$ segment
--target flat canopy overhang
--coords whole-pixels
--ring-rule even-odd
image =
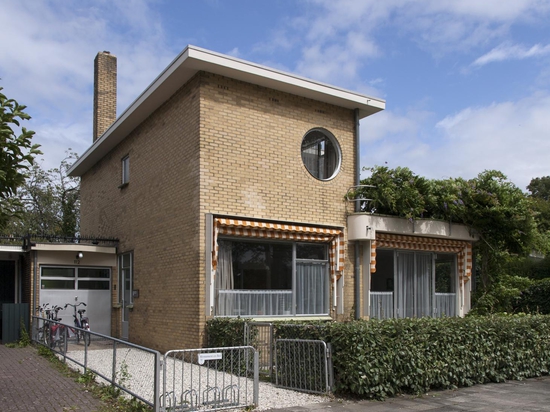
[[[376,240],[376,232],[401,235],[431,237],[465,241],[477,241],[478,237],[469,230],[467,226],[463,225],[439,220],[425,219],[409,220],[409,219],[392,216],[373,215],[361,213],[359,213],[348,216],[348,241],[363,241]]]
[[[119,143],[136,127],[166,101],[199,71],[204,71],[224,76],[245,82],[319,101],[358,111],[360,119],[385,109],[385,101],[311,80],[222,54],[217,53],[190,45],[178,56],[169,65],[122,114],[109,128],[73,165],[68,172],[70,176],[81,176]]]

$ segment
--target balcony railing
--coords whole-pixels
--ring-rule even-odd
[[[370,317],[372,318],[385,319],[394,317],[393,302],[393,292],[370,292]],[[440,317],[444,316],[451,317],[456,316],[456,293],[436,293],[434,300],[434,317]]]
[[[456,293],[435,293],[435,317],[441,317],[443,316],[452,317],[456,316]]]
[[[288,316],[292,315],[292,290],[219,290],[216,311],[217,316]]]
[[[370,317],[380,319],[393,318],[394,314],[393,307],[393,292],[370,292]]]

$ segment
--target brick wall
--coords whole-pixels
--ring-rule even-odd
[[[204,338],[205,310],[205,229],[207,213],[345,227],[346,223],[344,196],[347,188],[354,184],[354,117],[352,111],[208,73],[199,73],[105,157],[82,177],[82,197],[81,228],[83,233],[120,238],[119,252],[134,251],[134,288],[141,290],[130,316],[130,340],[160,350],[201,346]],[[335,136],[342,150],[341,172],[332,181],[322,182],[312,177],[304,167],[301,158],[301,144],[304,133],[315,127],[324,127]],[[348,248],[345,269],[345,316],[349,315],[353,302],[353,256]],[[121,158],[130,156],[130,184],[124,188],[119,188],[121,177]]]
[[[94,107],[93,130],[93,139],[94,141],[103,134],[116,119],[117,85],[117,61],[116,57],[105,51],[97,54],[94,63]]]

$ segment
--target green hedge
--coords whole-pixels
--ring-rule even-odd
[[[381,399],[401,393],[421,394],[431,389],[444,389],[490,382],[500,382],[510,379],[520,379],[548,374],[550,366],[550,316],[536,315],[490,316],[489,317],[397,319],[326,323],[303,326],[276,324],[276,337],[284,338],[322,339],[332,344],[336,392],[345,393],[365,398]]]

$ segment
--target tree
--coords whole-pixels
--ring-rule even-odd
[[[534,198],[542,199],[546,201],[550,201],[550,176],[546,176],[538,178],[533,178],[527,188],[531,192],[531,196]]]
[[[466,225],[481,238],[475,246],[480,262],[480,275],[483,289],[487,290],[493,280],[497,279],[507,256],[513,254],[526,255],[539,246],[540,237],[533,216],[530,199],[500,172],[492,170],[483,172],[473,179],[452,178],[441,180],[428,180],[418,176],[406,168],[391,169],[376,166],[368,169],[372,173],[370,177],[361,181],[361,185],[371,185],[376,187],[362,189],[358,191],[363,197],[373,199],[368,207],[379,212],[413,219],[424,218],[442,219]]]
[[[28,234],[51,235],[73,237],[77,235],[79,231],[80,194],[79,179],[67,176],[67,172],[71,165],[79,156],[69,148],[58,168],[45,170],[35,161],[32,165],[26,180],[20,189],[17,196],[21,207],[19,218],[10,221],[5,231],[14,234]]]
[[[31,143],[34,132],[20,126],[20,121],[30,119],[29,115],[24,112],[26,106],[18,104],[15,100],[9,99],[1,92],[4,88],[0,87],[0,145],[1,149],[0,158],[0,229],[4,228],[9,220],[18,214],[20,204],[16,196],[17,190],[25,181],[29,168],[35,157],[41,153],[38,149],[39,145]],[[17,135],[14,128],[21,128],[21,133]]]

